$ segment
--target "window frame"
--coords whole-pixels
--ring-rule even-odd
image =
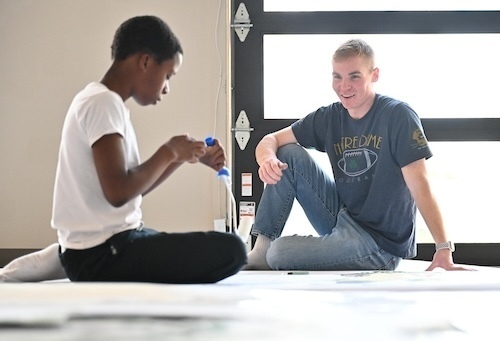
[[[232,122],[235,122],[241,110],[245,110],[254,128],[251,139],[245,150],[240,150],[237,146],[233,148],[233,162],[234,174],[246,173],[250,168],[255,175],[257,166],[253,152],[258,141],[266,134],[290,125],[296,119],[263,119],[263,112],[263,36],[267,34],[423,34],[450,33],[500,33],[500,11],[385,11],[321,12],[263,12],[263,0],[253,0],[245,3],[253,26],[244,42],[240,42],[233,31],[232,38],[233,45],[232,54],[233,91],[232,95],[233,113]],[[500,141],[500,118],[427,118],[421,120],[429,141]],[[454,256],[455,263],[500,266],[500,243],[458,243]],[[258,205],[264,187],[258,178],[254,176],[253,193],[249,198],[241,196],[241,180],[237,175],[233,182],[235,195],[238,201],[254,201]],[[418,243],[416,259],[431,260],[434,252],[434,244]],[[240,2],[234,0],[232,5],[235,10]]]

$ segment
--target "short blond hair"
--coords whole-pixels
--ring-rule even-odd
[[[360,39],[351,39],[342,44],[335,52],[333,56],[333,61],[338,61],[343,60],[350,57],[359,56],[365,58],[369,65],[370,69],[374,68],[375,61],[375,57],[373,49],[364,40]]]

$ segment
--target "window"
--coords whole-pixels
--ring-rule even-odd
[[[252,132],[246,150],[234,149],[234,186],[237,201],[255,201],[257,206],[264,187],[258,178],[254,154],[256,144],[265,134],[282,128],[321,106],[337,101],[331,86],[331,58],[336,46],[351,37],[361,37],[374,47],[380,76],[375,86],[376,92],[406,101],[420,116],[434,156],[427,163],[434,191],[438,199],[450,236],[458,245],[454,256],[456,262],[487,265],[500,265],[500,225],[495,215],[500,187],[500,180],[495,176],[500,167],[500,107],[497,103],[500,51],[500,1],[426,0],[414,2],[391,0],[337,1],[253,0],[245,3],[253,25],[244,43],[234,37],[234,121],[242,109],[248,115]],[[418,259],[430,259],[434,251],[433,241],[420,216],[417,223]],[[284,233],[313,233],[312,229],[302,226],[299,231],[293,229],[302,225],[303,212],[293,211]],[[240,173],[253,173],[253,191],[251,196],[241,196]],[[313,156],[329,167],[326,156],[316,152]],[[233,2],[233,9],[237,8],[240,2]]]
[[[297,0],[264,0],[264,11],[270,12],[275,11],[284,11],[288,12],[297,11],[434,11],[467,10],[500,10],[500,5],[497,0],[478,0],[474,1],[468,0],[426,0],[412,1],[390,0],[379,1],[369,0],[346,1],[334,0],[315,0],[311,1]]]
[[[326,105],[338,100],[331,86],[331,58],[335,48],[345,41],[354,37],[366,40],[375,51],[376,65],[380,70],[380,79],[375,85],[376,92],[405,101],[423,118],[500,118],[500,108],[497,104],[498,88],[491,82],[500,78],[500,68],[496,67],[500,57],[500,33],[490,34],[350,34],[294,35],[280,34],[264,35],[264,117],[270,119],[281,119],[300,118],[322,105]]]

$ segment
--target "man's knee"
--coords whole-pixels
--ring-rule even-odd
[[[280,147],[277,151],[277,156],[281,161],[285,162],[292,159],[298,155],[300,155],[306,152],[304,148],[297,144],[288,144]]]
[[[290,243],[288,242],[289,236],[288,236],[278,238],[271,243],[270,247],[267,252],[266,257],[267,262],[271,269],[276,270],[283,270],[288,268],[289,262],[293,256],[290,252],[291,250]]]

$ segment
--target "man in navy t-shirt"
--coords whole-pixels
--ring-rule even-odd
[[[379,70],[374,65],[373,49],[361,39],[348,41],[338,48],[333,57],[333,88],[341,101],[319,109],[288,127],[265,136],[257,146],[256,155],[261,180],[267,184],[258,209],[252,232],[257,238],[245,269],[307,270],[395,270],[402,258],[416,257],[415,228],[416,208],[420,211],[436,243],[436,252],[429,270],[439,267],[449,270],[462,268],[453,264],[454,244],[448,240],[439,208],[428,182],[425,160],[432,156],[419,117],[406,103],[374,93],[373,84],[378,80]],[[298,201],[319,236],[280,236],[295,198]],[[328,154],[334,176],[334,180],[314,162],[304,148],[313,148]]]

